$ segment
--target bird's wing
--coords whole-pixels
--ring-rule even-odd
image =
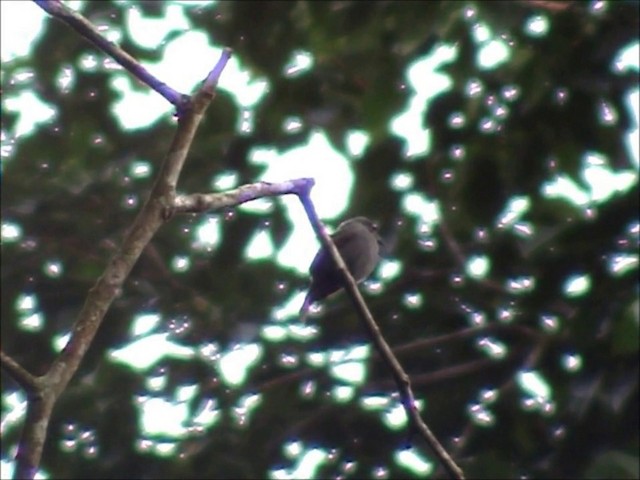
[[[324,247],[321,247],[314,258],[310,266],[309,270],[311,273],[316,272],[323,267],[328,270],[334,270],[333,261],[324,261],[325,258],[331,257]],[[334,234],[330,236],[339,251],[346,247],[348,244],[360,241],[357,237],[338,235]]]

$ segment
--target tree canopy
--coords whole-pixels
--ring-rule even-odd
[[[184,194],[218,191],[261,180],[268,166],[256,159],[256,150],[268,149],[276,160],[321,132],[352,172],[354,181],[341,219],[326,219],[331,228],[349,216],[366,215],[378,223],[386,246],[381,266],[361,289],[383,336],[409,376],[421,416],[468,478],[638,478],[638,346],[639,342],[638,266],[638,66],[625,63],[623,53],[638,51],[639,3],[522,0],[511,2],[300,1],[294,2],[82,2],[78,11],[142,64],[158,62],[173,41],[193,32],[205,33],[211,45],[229,48],[249,77],[268,86],[256,104],[244,107],[229,90],[219,89],[196,134],[177,185]],[[40,468],[52,478],[390,478],[445,477],[445,470],[406,418],[396,385],[345,294],[335,295],[305,326],[286,308],[306,286],[309,279],[276,259],[296,228],[281,197],[257,207],[171,216],[148,244],[108,311],[79,369],[53,408]],[[2,351],[34,375],[42,375],[59,354],[86,299],[146,200],[177,126],[170,110],[147,126],[128,128],[116,106],[121,99],[116,83],[127,77],[136,93],[150,92],[67,24],[48,17],[28,54],[2,63]],[[19,411],[27,398],[18,383],[2,371],[2,454],[4,463],[14,458],[26,418]],[[156,46],[141,45],[129,23],[132,13],[162,20],[174,9],[188,22],[169,31]],[[34,95],[56,113],[18,135],[27,112],[10,106],[23,95]],[[126,347],[159,338],[136,368],[125,361]],[[258,260],[246,254],[257,233],[267,234],[274,253]],[[425,66],[445,50],[451,55],[436,68],[446,86],[430,86]],[[185,50],[182,55],[202,69],[201,81],[216,61]],[[209,221],[219,238],[203,247],[197,233]],[[400,114],[417,110],[414,124],[397,127]],[[299,162],[323,166],[326,159],[319,155]],[[366,140],[355,152],[351,143],[356,133]]]

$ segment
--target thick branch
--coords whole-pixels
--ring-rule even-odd
[[[84,304],[73,326],[69,341],[43,378],[39,379],[43,385],[30,400],[16,460],[14,478],[33,478],[41,458],[47,427],[54,404],[78,368],[112,302],[119,294],[125,281],[140,255],[164,221],[167,208],[173,204],[176,184],[197,128],[214,94],[212,87],[221,73],[230,56],[230,50],[225,49],[205,84],[192,98],[187,97],[178,123],[178,127],[149,197],[128,232],[121,246],[88,294]],[[57,1],[39,1],[40,5],[54,15],[66,14],[65,20],[93,42],[104,42],[85,32],[92,32],[89,22],[78,14],[69,10]],[[26,378],[17,368],[13,368],[14,373]],[[11,364],[3,358],[3,363]]]
[[[399,390],[404,408],[410,421],[422,436],[440,460],[452,478],[463,479],[465,475],[421,418],[411,386],[410,379],[393,353],[383,336],[358,289],[357,285],[347,268],[337,248],[320,222],[307,190],[300,195],[300,199],[311,223],[322,245],[329,253],[343,278],[344,286],[365,326],[376,348],[389,367]]]
[[[47,436],[47,430],[53,408],[57,399],[46,387],[44,382],[42,388],[35,394],[30,394],[27,409],[24,425],[17,453],[13,479],[33,479],[37,471],[40,463],[42,452]]]

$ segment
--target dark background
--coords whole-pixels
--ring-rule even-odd
[[[209,179],[219,171],[236,171],[241,182],[256,181],[262,169],[246,159],[253,146],[270,145],[282,151],[305,141],[318,116],[336,148],[343,150],[346,130],[365,129],[372,140],[360,161],[352,163],[357,183],[347,210],[376,219],[403,271],[367,301],[386,338],[411,376],[416,397],[424,401],[423,417],[470,478],[638,478],[638,184],[585,207],[543,196],[541,186],[562,173],[587,190],[582,173],[585,151],[600,154],[613,171],[638,170],[624,139],[636,125],[625,96],[638,84],[638,69],[615,73],[612,61],[638,37],[638,2],[609,2],[602,11],[585,2],[243,2],[184,7],[194,26],[208,33],[215,44],[229,46],[253,74],[267,77],[272,89],[256,108],[255,130],[242,136],[236,131],[239,109],[223,91],[215,100],[196,137],[179,185],[184,192],[209,191]],[[252,233],[268,224],[278,249],[292,227],[278,203],[269,215],[237,213],[224,222],[222,243],[213,253],[191,252],[191,270],[178,276],[170,269],[170,258],[190,250],[191,238],[181,232],[199,223],[199,217],[179,216],[163,227],[141,258],[109,313],[80,369],[54,411],[41,467],[53,478],[263,478],[271,469],[292,467],[282,445],[294,439],[334,453],[315,474],[319,477],[372,478],[375,471],[392,479],[416,476],[394,460],[394,452],[412,443],[421,455],[434,458],[417,435],[384,426],[379,413],[364,409],[360,400],[370,395],[395,395],[390,375],[375,354],[368,363],[368,376],[351,401],[338,402],[326,393],[340,383],[324,367],[288,366],[281,357],[344,348],[367,341],[363,330],[344,296],[332,302],[321,322],[322,333],[311,342],[250,340],[261,343],[265,353],[241,386],[229,389],[204,360],[165,358],[152,370],[167,377],[167,386],[155,395],[171,398],[179,385],[197,384],[200,390],[187,406],[193,413],[209,398],[216,399],[221,418],[209,428],[177,441],[177,453],[163,457],[141,451],[135,395],[149,395],[144,375],[106,359],[106,351],[128,343],[131,318],[147,309],[160,312],[167,332],[175,319],[188,319],[189,329],[173,334],[174,341],[194,347],[216,341],[224,350],[269,321],[269,312],[306,281],[270,261],[246,263],[241,254]],[[63,94],[54,82],[61,69],[95,48],[62,23],[49,20],[29,56],[2,65],[2,130],[10,134],[18,116],[6,110],[5,99],[31,90],[58,109],[58,118],[17,140],[13,154],[3,160],[2,218],[22,226],[23,237],[2,245],[2,348],[32,372],[43,373],[56,353],[51,339],[67,330],[137,210],[122,206],[128,195],[143,201],[152,181],[128,178],[132,159],[147,159],[157,171],[175,127],[169,114],[145,130],[123,131],[109,109],[115,97],[109,86],[110,70],[79,71],[71,91]],[[389,133],[388,120],[406,108],[412,91],[404,87],[406,68],[442,42],[458,45],[458,57],[443,68],[454,87],[433,99],[422,122],[432,130],[429,154],[405,161],[403,141]],[[414,175],[413,189],[439,201],[443,220],[428,238],[416,238],[415,218],[406,216],[401,205],[402,193],[390,187],[389,177],[400,170]],[[478,69],[472,30],[479,20],[511,44],[511,59],[494,69]],[[534,234],[528,236],[496,227],[497,219],[513,196],[528,196],[531,207],[522,217]],[[535,370],[549,385],[552,398],[540,409],[527,408],[527,395],[516,383],[519,372]],[[40,332],[19,328],[17,300],[22,293],[36,293],[45,322]],[[86,2],[82,11],[91,21],[122,27],[125,4]],[[297,48],[310,52],[317,63],[304,75],[287,79],[282,70]],[[477,126],[494,111],[486,100],[493,95],[509,109],[497,132],[483,133]],[[261,401],[242,426],[233,422],[233,408],[243,396],[261,392]],[[162,49],[142,49],[124,28],[122,46],[141,61],[157,60]],[[474,255],[486,255],[492,267],[480,281],[465,274],[465,262]],[[486,388],[497,396],[484,404],[493,419],[486,426],[470,413]],[[563,287],[573,275],[589,275],[589,288],[577,297],[565,294]],[[538,14],[548,19],[549,31],[538,38],[527,34],[524,25]],[[2,455],[8,459],[20,435],[15,426],[2,432]],[[135,2],[146,16],[163,16],[165,2]],[[306,119],[302,131],[288,135],[281,126],[290,115]],[[64,264],[64,275],[51,279],[42,268],[52,258]],[[636,255],[634,264],[622,271],[612,268],[615,255]],[[505,356],[486,354],[482,338],[504,347]],[[422,293],[424,302],[416,309],[406,306],[407,293]],[[481,82],[483,94],[472,98],[465,89],[470,79]],[[19,387],[2,374],[3,399]],[[601,119],[603,101],[616,113],[611,125]],[[511,280],[529,278],[532,288],[510,289]],[[17,84],[11,78],[28,68],[36,75]],[[451,114],[465,115],[463,128],[450,128]],[[520,96],[507,103],[503,92],[516,85]],[[487,322],[475,331],[467,330],[478,315]],[[452,148],[463,146],[463,160],[452,158]],[[82,442],[69,426],[92,434]],[[475,20],[464,19],[467,6],[477,9]],[[568,357],[580,359],[577,369],[565,366]],[[314,395],[301,395],[304,385],[314,385]],[[502,311],[510,311],[509,321],[500,321]]]

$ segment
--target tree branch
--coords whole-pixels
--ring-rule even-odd
[[[40,462],[48,425],[55,403],[77,370],[111,304],[120,292],[127,277],[143,251],[171,212],[197,212],[234,206],[260,197],[294,193],[298,195],[322,244],[330,253],[343,277],[345,287],[365,324],[375,346],[391,370],[400,393],[405,410],[413,425],[425,439],[452,477],[462,479],[463,474],[420,417],[409,378],[385,341],[334,244],[322,226],[309,197],[310,190],[314,183],[312,179],[301,179],[275,184],[263,182],[244,186],[229,192],[217,194],[176,195],[176,185],[197,128],[214,95],[217,82],[231,54],[229,49],[224,50],[218,62],[193,97],[180,94],[153,76],[137,61],[122,49],[103,37],[89,21],[57,0],[33,0],[45,11],[66,23],[134,75],[177,107],[179,114],[178,127],[148,199],[134,221],[119,249],[110,261],[102,275],[91,289],[75,322],[68,343],[43,377],[33,377],[5,354],[0,357],[3,365],[31,393],[25,422],[16,459],[15,478],[33,478]]]
[[[58,0],[33,0],[46,12],[64,22],[108,55],[142,82],[160,94],[181,112],[184,103],[188,101],[188,96],[179,93],[152,75],[134,58],[121,48],[104,37],[90,21]]]
[[[20,365],[12,358],[3,351],[0,350],[0,363],[2,367],[27,393],[36,392],[39,386],[37,377],[36,377],[30,373]]]
[[[412,424],[425,440],[452,478],[459,479],[464,479],[463,472],[440,443],[422,419],[419,413],[409,377],[404,370],[384,338],[358,289],[357,285],[347,268],[337,248],[321,223],[310,198],[310,186],[299,192],[299,197],[310,221],[322,245],[329,253],[343,278],[344,286],[367,330],[376,348],[389,367],[399,391],[405,411]]]
[[[153,77],[125,52],[103,38],[88,20],[57,1],[35,0],[43,9],[64,21],[112,57],[139,78],[164,96],[172,103],[180,107],[178,126],[169,150],[164,160],[149,197],[134,221],[119,249],[110,261],[102,275],[91,289],[75,322],[68,343],[43,377],[37,378],[31,376],[4,353],[1,358],[3,364],[30,394],[26,418],[17,453],[14,479],[33,478],[40,463],[48,425],[54,405],[79,366],[112,302],[120,292],[125,281],[140,255],[165,220],[167,208],[173,205],[176,185],[197,128],[207,108],[214,96],[214,88],[231,54],[229,49],[223,50],[221,57],[201,87],[193,97],[181,96]]]
[[[313,186],[314,182],[313,178],[301,178],[278,183],[260,182],[251,184],[247,184],[235,189],[218,193],[201,194],[179,195],[175,198],[173,205],[173,213],[201,213],[206,211],[223,209],[233,207],[252,200],[260,198],[290,194],[296,194]]]

